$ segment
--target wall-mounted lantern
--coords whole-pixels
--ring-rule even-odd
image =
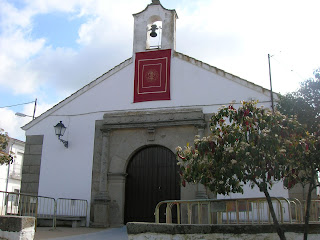
[[[58,137],[59,140],[63,143],[66,148],[68,148],[68,141],[66,141],[60,138],[64,135],[64,134],[66,130],[66,128],[62,122],[61,120],[58,124],[57,123],[55,127],[54,125],[55,133]]]

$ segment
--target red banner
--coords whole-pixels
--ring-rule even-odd
[[[135,66],[134,89],[134,102],[152,101],[161,100],[170,100],[170,73],[171,53],[171,49],[167,50],[162,50],[136,53]]]

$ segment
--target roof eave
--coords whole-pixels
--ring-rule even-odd
[[[173,54],[174,56],[179,58],[192,64],[200,67],[211,72],[213,72],[230,80],[238,83],[239,84],[264,94],[265,95],[270,95],[270,90],[244,79],[213,66],[196,59],[176,51],[174,51]],[[277,97],[281,94],[274,92],[273,92]]]
[[[30,122],[20,128],[24,130],[26,130],[25,131],[29,129],[33,126],[41,121],[48,116],[75,99],[76,98],[93,87],[100,83],[111,76],[132,63],[132,57],[129,58],[108,71],[86,85],[63,100],[58,103],[48,110],[40,115]]]
[[[22,127],[23,130],[27,130],[42,120],[62,107],[93,87],[111,76],[125,67],[132,63],[133,58],[131,57],[113,68],[74,93],[57,104],[33,120]],[[173,51],[173,55],[178,58],[200,67],[204,69],[217,74],[237,83],[244,86],[269,96],[270,94],[270,90],[258,85],[227,72],[223,70],[213,66],[191,57],[176,51]],[[277,97],[281,94],[273,92]]]

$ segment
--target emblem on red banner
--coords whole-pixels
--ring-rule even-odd
[[[152,101],[161,100],[170,100],[170,73],[171,53],[171,49],[167,50],[161,50],[148,52],[144,52],[136,53],[135,66],[134,89],[134,102]]]

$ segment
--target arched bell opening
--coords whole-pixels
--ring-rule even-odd
[[[150,49],[148,50],[155,49],[161,49],[162,31],[162,19],[158,16],[153,16],[149,18],[147,28],[147,34],[146,49]]]

